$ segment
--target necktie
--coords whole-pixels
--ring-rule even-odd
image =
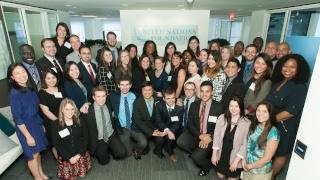
[[[206,103],[204,103],[201,110],[200,119],[200,129],[201,135],[203,132],[203,125],[205,113],[206,105]]]
[[[189,99],[187,99],[186,105],[184,113],[184,129],[187,129],[187,123],[188,115],[188,111]]]
[[[39,80],[37,75],[36,74],[35,69],[34,71],[32,64],[30,67],[32,71],[32,77],[37,87],[37,90],[40,91],[41,89],[41,87],[40,80]]]
[[[225,92],[229,84],[230,79],[228,77],[226,80],[225,86],[223,90],[223,94]]]
[[[148,103],[148,111],[151,118],[152,115],[152,109],[151,104],[151,100],[146,102]]]
[[[63,75],[62,71],[60,67],[56,61],[57,60],[53,60],[55,67],[56,68],[58,73],[62,76]]]
[[[129,131],[131,128],[130,116],[129,105],[127,99],[127,97],[124,97],[125,101],[125,107],[126,121],[126,125],[128,126],[126,126]]]
[[[94,84],[95,82],[95,78],[92,70],[90,65],[88,65],[89,70],[91,78],[93,82]]]
[[[243,78],[243,82],[245,82],[246,78],[248,77],[249,69],[249,64],[248,64],[246,69],[245,69]]]
[[[114,51],[112,51],[113,59],[115,63],[116,64],[117,64],[115,55]]]
[[[103,131],[103,138],[106,143],[108,140],[109,135],[108,134],[106,120],[103,109],[102,105],[100,108],[101,112],[102,119]]]
[[[171,108],[170,107],[168,108],[169,116],[171,116]]]

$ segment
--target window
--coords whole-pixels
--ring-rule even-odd
[[[85,27],[86,25],[85,20],[78,20],[70,19],[71,26],[72,32],[72,34],[75,34],[79,36],[81,42],[84,42],[86,38],[86,33],[85,31],[86,27]]]
[[[117,36],[117,40],[118,42],[121,41],[122,37],[121,39],[121,26],[120,19],[116,19],[112,20],[104,20],[103,23],[103,28],[105,41],[107,38],[106,36],[108,32],[113,31]]]
[[[236,42],[240,41],[241,37],[242,27],[242,22],[232,22],[231,25],[231,30],[230,41],[230,45],[233,46],[237,43]]]

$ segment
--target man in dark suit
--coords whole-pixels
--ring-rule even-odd
[[[87,85],[87,90],[92,93],[92,89],[96,86],[98,85],[97,75],[96,72],[96,65],[90,62],[91,60],[91,50],[89,46],[83,45],[79,49],[81,61],[78,63],[78,67],[81,75]]]
[[[127,76],[123,76],[119,78],[118,87],[121,92],[116,92],[112,91],[108,96],[107,100],[111,102],[114,114],[115,124],[115,131],[118,133],[121,140],[125,146],[127,151],[127,156],[131,156],[131,151],[136,161],[141,161],[141,156],[140,156],[147,145],[147,141],[145,137],[140,129],[132,119],[133,109],[133,104],[137,96],[130,91],[131,85],[131,79]]]
[[[109,153],[109,149],[113,155],[115,160],[125,158],[127,154],[126,148],[121,141],[118,134],[114,130],[114,120],[112,116],[112,107],[110,102],[106,102],[107,92],[105,86],[98,86],[93,89],[92,96],[93,94],[94,104],[90,105],[87,114],[81,114],[80,118],[81,118],[86,122],[89,136],[88,150],[90,154],[95,156],[97,159],[99,164],[104,165],[108,164],[110,160]]]
[[[169,87],[168,89],[163,92],[163,101],[160,102],[156,104],[156,115],[155,113],[157,126],[162,133],[163,134],[160,135],[165,137],[165,142],[164,149],[167,151],[170,158],[174,163],[177,162],[177,158],[173,150],[175,149],[176,143],[177,135],[179,135],[184,111],[183,106],[177,106],[175,103],[175,91],[171,88]]]
[[[229,60],[226,67],[226,72],[227,78],[224,89],[223,90],[223,94],[221,102],[227,109],[229,106],[229,102],[233,96],[237,96],[236,95],[242,98],[243,101],[245,90],[245,86],[241,79],[239,78],[238,73],[239,73],[241,69],[239,61],[234,57],[233,57],[229,59]]]
[[[239,41],[235,44],[234,49],[234,57],[238,59],[240,63],[243,61],[245,61],[245,58],[242,54],[244,50],[244,43],[241,41]]]
[[[61,88],[63,88],[64,84],[64,77],[63,72],[65,64],[61,58],[55,57],[56,52],[57,50],[54,43],[51,38],[46,38],[41,41],[41,43],[42,49],[44,53],[44,56],[36,62],[36,65],[39,67],[40,71],[44,71],[49,68],[50,69],[52,69],[57,72],[58,78],[58,86]]]
[[[242,60],[241,65],[241,69],[238,75],[239,75],[239,78],[242,79],[242,80],[244,83],[246,79],[251,72],[252,68],[254,63],[253,63],[256,57],[259,53],[257,51],[257,46],[253,44],[251,44],[247,46],[245,50],[245,60]]]
[[[117,49],[116,43],[117,45],[117,38],[115,33],[111,31],[109,33],[108,31],[107,38],[107,45],[112,52],[113,56],[113,60],[114,60],[116,67],[117,65],[117,61],[119,53],[122,50],[118,48]],[[101,50],[100,48],[97,52],[96,60],[98,64],[100,61],[100,54]]]
[[[192,103],[201,99],[200,98],[196,96],[196,92],[195,88],[196,88],[195,84],[193,82],[189,82],[185,84],[184,89],[185,95],[182,95],[181,98],[181,102],[180,99],[177,101],[177,105],[184,105],[184,112],[182,125],[181,130],[182,133],[177,140],[177,145],[181,148],[185,150],[190,153],[192,152],[190,148],[190,141],[191,135],[188,129],[187,128],[188,114],[190,107],[191,103]]]
[[[201,101],[197,101],[191,104],[189,113],[188,114],[188,129],[191,134],[190,147],[193,151],[191,157],[195,162],[201,169],[198,174],[199,176],[203,176],[207,175],[212,167],[212,163],[211,163],[210,159],[212,152],[212,142],[216,123],[217,119],[224,111],[224,106],[218,102],[212,99],[213,91],[212,83],[209,81],[204,81],[200,86],[200,91]]]
[[[155,105],[161,98],[157,97],[156,93],[153,93],[153,89],[151,81],[145,81],[141,84],[142,88],[142,96],[139,96],[135,101],[133,105],[133,119],[140,129],[141,129],[148,140],[153,139],[155,144],[155,148],[153,152],[155,154],[161,159],[165,158],[164,153],[163,155],[162,150],[164,143],[164,139],[165,138],[161,137],[161,133],[158,129],[155,120]],[[148,145],[143,152],[148,153],[149,149],[150,149]]]

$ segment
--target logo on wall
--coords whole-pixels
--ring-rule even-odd
[[[198,36],[198,25],[167,25],[161,26],[157,25],[151,26],[133,25],[131,28],[132,36],[132,40],[133,44],[140,45],[144,45],[145,41],[150,40],[154,41],[157,45],[166,45],[169,41],[173,42],[177,45],[183,44],[182,45],[188,44],[188,41],[191,36]]]

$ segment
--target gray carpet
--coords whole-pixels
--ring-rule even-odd
[[[142,157],[142,162],[136,162],[132,156],[124,160],[115,161],[111,158],[109,165],[103,166],[99,165],[97,161],[93,156],[92,161],[92,168],[87,175],[83,178],[78,177],[78,179],[87,180],[87,179],[96,180],[104,179],[113,180],[128,180],[126,179],[135,180],[172,180],[199,179],[206,180],[219,179],[213,169],[210,172],[206,177],[199,177],[197,174],[200,169],[195,166],[192,160],[188,158],[188,154],[178,148],[174,149],[178,159],[177,163],[171,162],[170,158],[165,152],[166,158],[164,159],[160,159],[152,153],[154,146],[152,142],[150,144],[150,153]],[[1,180],[28,180],[33,178],[29,171],[23,155],[21,155],[0,177]],[[58,179],[56,176],[56,162],[50,152],[47,150],[41,153],[42,157],[42,163],[44,171],[48,176],[53,176],[53,179]],[[277,180],[285,180],[289,162],[291,160],[288,160],[285,166],[277,177]]]

